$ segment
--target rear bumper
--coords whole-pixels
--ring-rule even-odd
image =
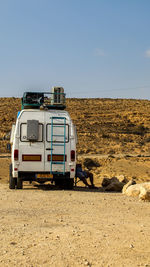
[[[44,181],[42,182],[47,181],[54,181],[58,179],[67,179],[71,178],[70,176],[70,172],[66,172],[65,174],[61,173],[53,173],[53,178],[47,178],[46,175],[50,173],[47,172],[18,172],[18,177],[22,178],[22,180],[27,181]],[[37,174],[42,174],[43,178],[37,178]],[[44,176],[43,174],[45,174],[45,178]]]

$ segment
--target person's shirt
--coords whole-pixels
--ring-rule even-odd
[[[76,176],[78,177],[79,174],[83,172],[81,164],[77,164],[76,167]]]

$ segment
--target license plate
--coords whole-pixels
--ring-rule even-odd
[[[36,178],[53,178],[53,174],[47,174],[41,173],[43,174],[38,174],[37,173]]]

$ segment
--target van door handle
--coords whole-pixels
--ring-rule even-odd
[[[48,148],[45,149],[48,150],[52,150],[54,149]]]

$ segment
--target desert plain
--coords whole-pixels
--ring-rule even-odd
[[[79,266],[146,266],[150,266],[150,202],[139,202],[138,198],[127,197],[121,193],[102,192],[101,187],[102,178],[123,175],[129,180],[134,178],[137,183],[150,180],[150,127],[149,123],[150,101],[146,100],[122,99],[67,99],[67,108],[77,128],[78,137],[77,152],[77,160],[84,165],[88,157],[98,164],[90,169],[94,175],[95,184],[99,189],[89,190],[80,181],[74,190],[60,190],[52,185],[41,185],[25,183],[23,190],[9,190],[8,185],[10,155],[5,148],[9,140],[9,131],[16,118],[17,112],[20,108],[20,98],[0,98],[0,215],[0,266],[62,266],[66,267]]]

